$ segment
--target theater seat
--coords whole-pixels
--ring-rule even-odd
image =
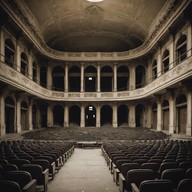
[[[132,185],[132,192],[174,192],[174,185],[172,181],[166,180],[147,180],[143,181],[140,185],[138,190],[138,187],[136,185]]]
[[[15,181],[0,180],[0,188],[1,192],[22,192],[18,183],[14,182]]]
[[[192,178],[187,178],[189,179],[184,179],[179,182],[176,192],[187,192],[192,191]]]
[[[19,184],[19,185],[23,192],[35,192],[36,190],[36,183],[37,181],[31,177],[30,173],[25,171],[20,171],[16,170],[18,171],[9,171],[4,174],[4,179],[6,180],[13,181]]]

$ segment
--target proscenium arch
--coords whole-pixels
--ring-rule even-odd
[[[15,59],[15,47],[12,40],[9,38],[5,40],[5,63],[9,65],[10,67],[14,67]]]
[[[183,94],[181,94],[176,97],[176,105],[177,119],[176,117],[177,121],[177,128],[176,132],[179,134],[186,134],[187,118],[187,97]]]
[[[6,133],[14,133],[15,131],[15,124],[14,126],[15,122],[15,102],[13,98],[8,96],[8,97],[5,98],[5,119]]]
[[[81,88],[81,71],[80,67],[79,67],[75,65],[71,67],[70,67],[68,76],[69,80],[68,79],[69,87],[69,91],[72,92],[80,92]]]
[[[101,83],[100,81],[101,87],[100,85],[101,89],[101,92],[111,92],[113,89],[113,70],[111,66],[104,66],[103,68],[102,66],[101,73]]]
[[[96,92],[97,74],[97,70],[94,66],[90,65],[91,66],[87,66],[85,69],[84,78],[85,88],[85,92]]]
[[[141,104],[138,104],[135,109],[135,113],[136,127],[145,127],[145,106]]]
[[[61,66],[55,66],[52,71],[52,89],[56,91],[64,91],[64,75],[65,71],[63,67]]]
[[[23,101],[21,104],[21,129],[22,131],[27,130],[29,130],[28,117],[29,119],[28,109],[28,105],[26,101]]]
[[[120,105],[118,108],[118,127],[122,126],[126,126],[127,128],[128,124],[128,120],[129,122],[128,118],[129,114],[129,110],[127,106],[125,105]]]
[[[96,108],[92,105],[90,105],[86,107],[85,110],[85,126],[88,127],[95,127],[96,125]]]
[[[146,71],[144,66],[142,65],[138,65],[135,70],[136,70],[136,89],[139,88],[141,88],[145,86],[146,76]]]
[[[112,107],[109,105],[103,105],[101,108],[101,126],[110,126],[110,127],[112,126],[112,122],[113,112]]]
[[[64,123],[64,109],[62,105],[55,105],[53,108],[53,125],[59,127],[57,126],[62,127],[63,127]]]
[[[129,71],[128,67],[123,65],[124,66],[120,66],[117,70],[117,91],[124,91],[129,89]]]
[[[69,110],[69,125],[72,126],[78,126],[79,128],[80,124],[80,121],[81,111],[79,106],[75,105],[74,105],[70,107]]]

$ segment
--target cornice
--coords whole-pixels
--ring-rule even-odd
[[[0,4],[9,15],[28,37],[32,41],[36,47],[43,55],[53,59],[68,61],[112,61],[116,60],[117,61],[128,60],[142,56],[148,53],[150,50],[174,22],[179,16],[191,1],[192,0],[170,0],[170,3],[165,13],[156,25],[153,30],[148,36],[143,44],[139,47],[135,49],[124,52],[113,52],[109,53],[95,52],[63,52],[54,50],[47,46],[44,40],[40,30],[37,23],[29,10],[25,4],[20,0],[0,0]]]

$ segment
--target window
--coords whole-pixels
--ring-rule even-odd
[[[163,73],[166,73],[169,69],[169,51],[167,50],[165,50],[163,54],[162,62],[163,66],[162,65],[163,69]]]
[[[186,60],[187,54],[187,37],[186,35],[182,35],[178,40],[176,46],[176,50],[177,64],[178,64],[184,60],[185,58]]]

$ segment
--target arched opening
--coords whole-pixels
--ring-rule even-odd
[[[125,105],[120,105],[118,108],[118,126],[128,126],[128,121],[129,111],[127,106]]]
[[[59,126],[63,127],[64,121],[64,110],[63,106],[59,105],[55,105],[57,106],[54,106],[53,111],[53,122],[54,126]]]
[[[40,69],[40,84],[41,86],[46,88],[47,86],[47,68],[45,66],[41,66]]]
[[[122,66],[118,68],[117,73],[117,90],[120,91],[128,90],[129,88],[129,70],[127,66]]]
[[[85,70],[85,91],[88,92],[96,92],[96,88],[97,76],[97,71],[95,67],[93,66],[88,66]]]
[[[28,105],[24,100],[21,104],[21,129],[22,131],[27,130],[29,129],[28,120]]]
[[[182,95],[177,96],[176,101],[177,117],[177,124],[178,130],[176,131],[180,134],[186,134],[187,117],[187,99],[185,95],[184,94],[180,94]]]
[[[166,73],[169,69],[169,51],[167,50],[165,50],[163,54],[162,61],[162,66],[163,64],[162,69],[163,67],[163,73]]]
[[[95,127],[96,125],[96,110],[94,106],[90,105],[86,107],[85,112],[85,126],[88,127]]]
[[[166,100],[165,99],[162,103],[162,130],[164,130],[168,131],[169,129],[169,102]]]
[[[32,75],[33,81],[37,82],[37,66],[36,62],[33,62],[32,66],[33,68],[33,74]]]
[[[141,65],[140,65],[136,67],[136,89],[141,88],[145,85],[145,77],[146,79],[145,75],[146,77],[145,67]]]
[[[186,35],[182,35],[178,40],[176,44],[176,50],[177,64],[178,64],[187,58],[187,37]]]
[[[145,127],[145,108],[142,104],[138,104],[136,107],[135,114],[136,123],[136,127]]]
[[[45,127],[43,128],[47,127],[47,112],[48,104],[44,102],[42,103],[41,104],[39,110],[40,108],[40,121],[41,127]]]
[[[152,129],[157,129],[157,105],[155,102],[152,106]]]
[[[14,133],[15,131],[15,124],[14,126],[15,118],[15,102],[11,97],[7,97],[5,100],[5,121],[6,129],[6,133]]]
[[[5,42],[5,63],[9,65],[10,67],[14,67],[15,59],[15,47],[11,39],[6,39]]]
[[[28,60],[27,56],[23,51],[21,54],[21,73],[26,76],[28,75]]]
[[[80,124],[80,108],[79,107],[74,105],[75,106],[71,106],[69,110],[69,125],[72,126],[78,126],[79,128]]]
[[[52,71],[52,89],[56,91],[64,91],[64,71],[63,67],[59,66],[55,67],[54,68]]]
[[[101,126],[112,126],[112,122],[113,112],[111,106],[105,105],[103,107],[102,105],[101,112]]]
[[[76,66],[72,66],[69,70],[69,91],[72,92],[80,92],[81,84],[81,72],[80,68]]]
[[[38,128],[37,119],[37,108],[36,104],[33,104],[32,109],[32,119],[33,129],[37,129]]]
[[[112,91],[113,83],[113,71],[111,67],[109,66],[104,66],[101,70],[101,92],[110,92]]]
[[[153,80],[157,78],[157,60],[154,60],[152,66],[152,78]]]

